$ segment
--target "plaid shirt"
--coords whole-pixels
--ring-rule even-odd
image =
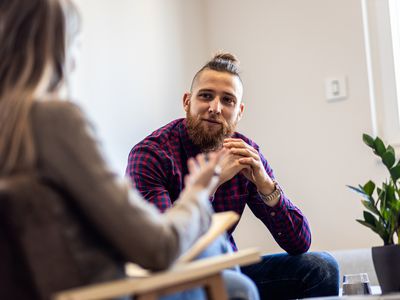
[[[187,159],[200,153],[200,149],[192,143],[187,132],[185,119],[177,119],[155,131],[138,144],[134,146],[129,155],[126,173],[140,193],[149,201],[156,205],[162,211],[168,209],[179,196],[184,187],[184,176],[188,173],[187,166]],[[277,243],[286,251],[291,254],[299,254],[307,251],[311,242],[311,235],[308,222],[299,209],[282,193],[280,201],[275,207],[270,207],[263,202],[258,193],[255,185],[239,173],[229,181],[221,185],[210,200],[216,212],[232,210],[242,216],[246,203],[256,217],[260,219],[269,229]],[[235,133],[232,137],[242,139],[257,150],[266,170],[270,177],[274,178],[273,171],[264,157],[260,152],[257,144],[239,133]],[[232,234],[237,224],[228,232],[233,248],[237,249]]]

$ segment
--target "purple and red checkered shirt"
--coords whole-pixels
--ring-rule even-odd
[[[138,144],[134,146],[129,155],[126,173],[134,185],[144,198],[156,205],[162,211],[168,209],[179,196],[184,187],[184,176],[188,173],[187,166],[187,159],[200,153],[200,149],[192,143],[187,132],[185,119],[177,119],[155,131]],[[296,206],[282,193],[280,201],[275,207],[270,207],[263,202],[258,193],[255,185],[239,173],[230,180],[219,187],[211,201],[216,212],[232,210],[236,212],[241,216],[247,204],[256,217],[260,219],[269,229],[277,243],[286,251],[291,254],[299,254],[307,251],[311,243],[311,234],[307,220]],[[235,133],[232,137],[242,139],[257,150],[266,170],[270,177],[274,178],[272,169],[264,157],[259,151],[258,145],[239,133]],[[232,236],[235,226],[228,232],[233,248],[237,249]]]

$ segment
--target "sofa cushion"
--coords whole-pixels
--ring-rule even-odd
[[[348,274],[367,273],[370,281],[371,286],[379,285],[373,264],[371,248],[364,248],[360,249],[356,249],[342,250],[331,251],[330,253],[335,257],[338,262],[340,270],[340,274],[341,284],[342,286],[343,276],[344,274]]]

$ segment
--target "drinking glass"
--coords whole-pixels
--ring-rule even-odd
[[[343,295],[367,295],[371,294],[371,290],[368,275],[367,273],[360,273],[358,274],[348,274],[343,276]]]

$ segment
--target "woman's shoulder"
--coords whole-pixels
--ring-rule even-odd
[[[35,116],[46,117],[59,117],[63,115],[81,115],[82,112],[79,106],[69,101],[59,100],[47,100],[45,101],[35,101],[32,108],[32,112]]]
[[[79,106],[73,103],[68,101],[54,100],[50,100],[46,101],[35,101],[32,107],[31,116],[33,123],[39,125],[41,128],[41,125],[50,123],[55,127],[58,125],[64,126],[70,122],[74,123],[80,120],[81,121],[84,119],[83,114]]]
[[[61,140],[65,142],[88,130],[88,122],[81,110],[76,104],[67,101],[55,100],[47,100],[45,101],[35,102],[32,107],[30,117],[30,121],[32,125],[32,129],[37,145],[43,144],[44,145],[48,145],[55,142],[59,143]]]

